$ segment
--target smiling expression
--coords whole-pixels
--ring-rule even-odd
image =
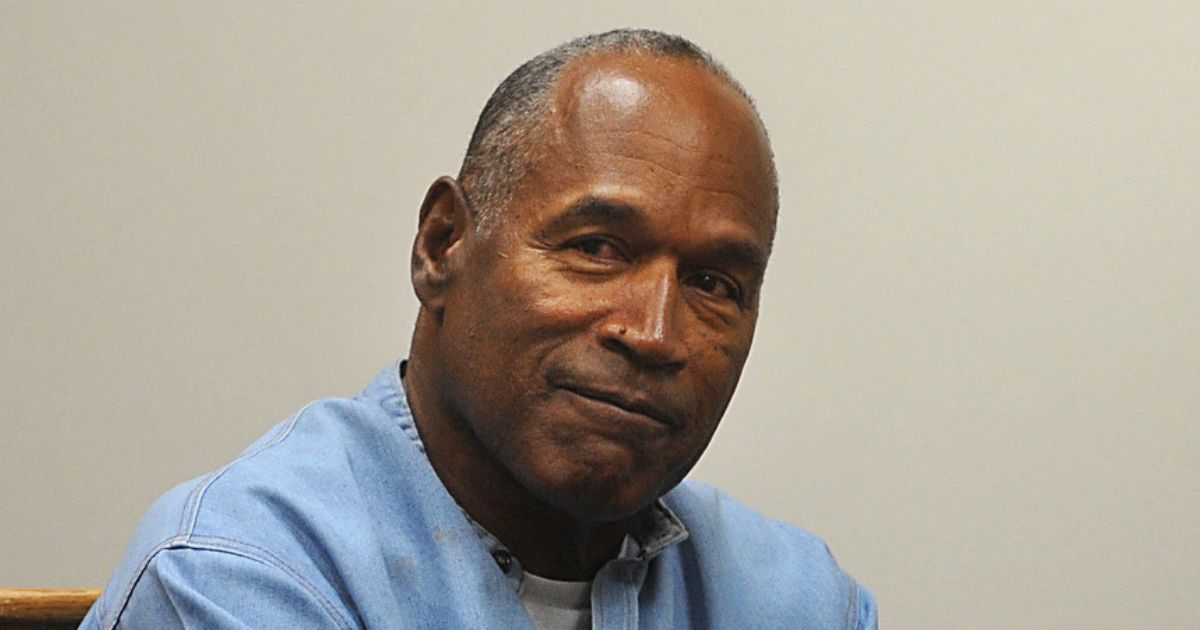
[[[538,499],[581,518],[604,522],[633,514],[679,482],[707,446],[734,391],[751,344],[758,311],[758,295],[774,229],[775,200],[767,141],[749,105],[736,91],[693,61],[610,53],[570,65],[557,81],[545,152],[492,226],[464,237],[439,317],[440,407],[469,430],[483,450]]]

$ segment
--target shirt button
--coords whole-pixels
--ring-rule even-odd
[[[506,574],[511,570],[513,561],[512,555],[507,550],[499,549],[492,553],[493,558],[501,570]]]

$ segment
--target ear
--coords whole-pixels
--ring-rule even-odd
[[[427,192],[421,207],[417,232],[412,251],[411,270],[413,286],[422,307],[440,317],[444,304],[445,289],[452,283],[456,272],[463,264],[465,242],[473,237],[475,219],[458,182],[449,176],[443,176],[434,181]]]

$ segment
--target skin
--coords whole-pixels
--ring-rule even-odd
[[[437,179],[426,194],[412,260],[413,281],[421,305],[405,385],[431,464],[450,492],[468,513],[507,545],[530,572],[552,578],[586,580],[615,555],[636,514],[683,479],[708,444],[733,393],[751,345],[757,317],[759,290],[773,234],[775,205],[767,140],[748,104],[736,92],[693,61],[618,54],[592,55],[571,63],[556,82],[544,154],[495,223],[481,232],[461,188],[451,177]]]

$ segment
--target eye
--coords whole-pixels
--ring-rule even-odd
[[[715,273],[700,273],[693,277],[692,284],[698,289],[706,294],[715,298],[729,300],[740,303],[742,298],[741,290],[735,282]]]
[[[607,260],[619,260],[625,258],[618,245],[611,240],[607,238],[599,236],[587,236],[575,240],[568,244],[569,248],[574,249],[592,258]]]

